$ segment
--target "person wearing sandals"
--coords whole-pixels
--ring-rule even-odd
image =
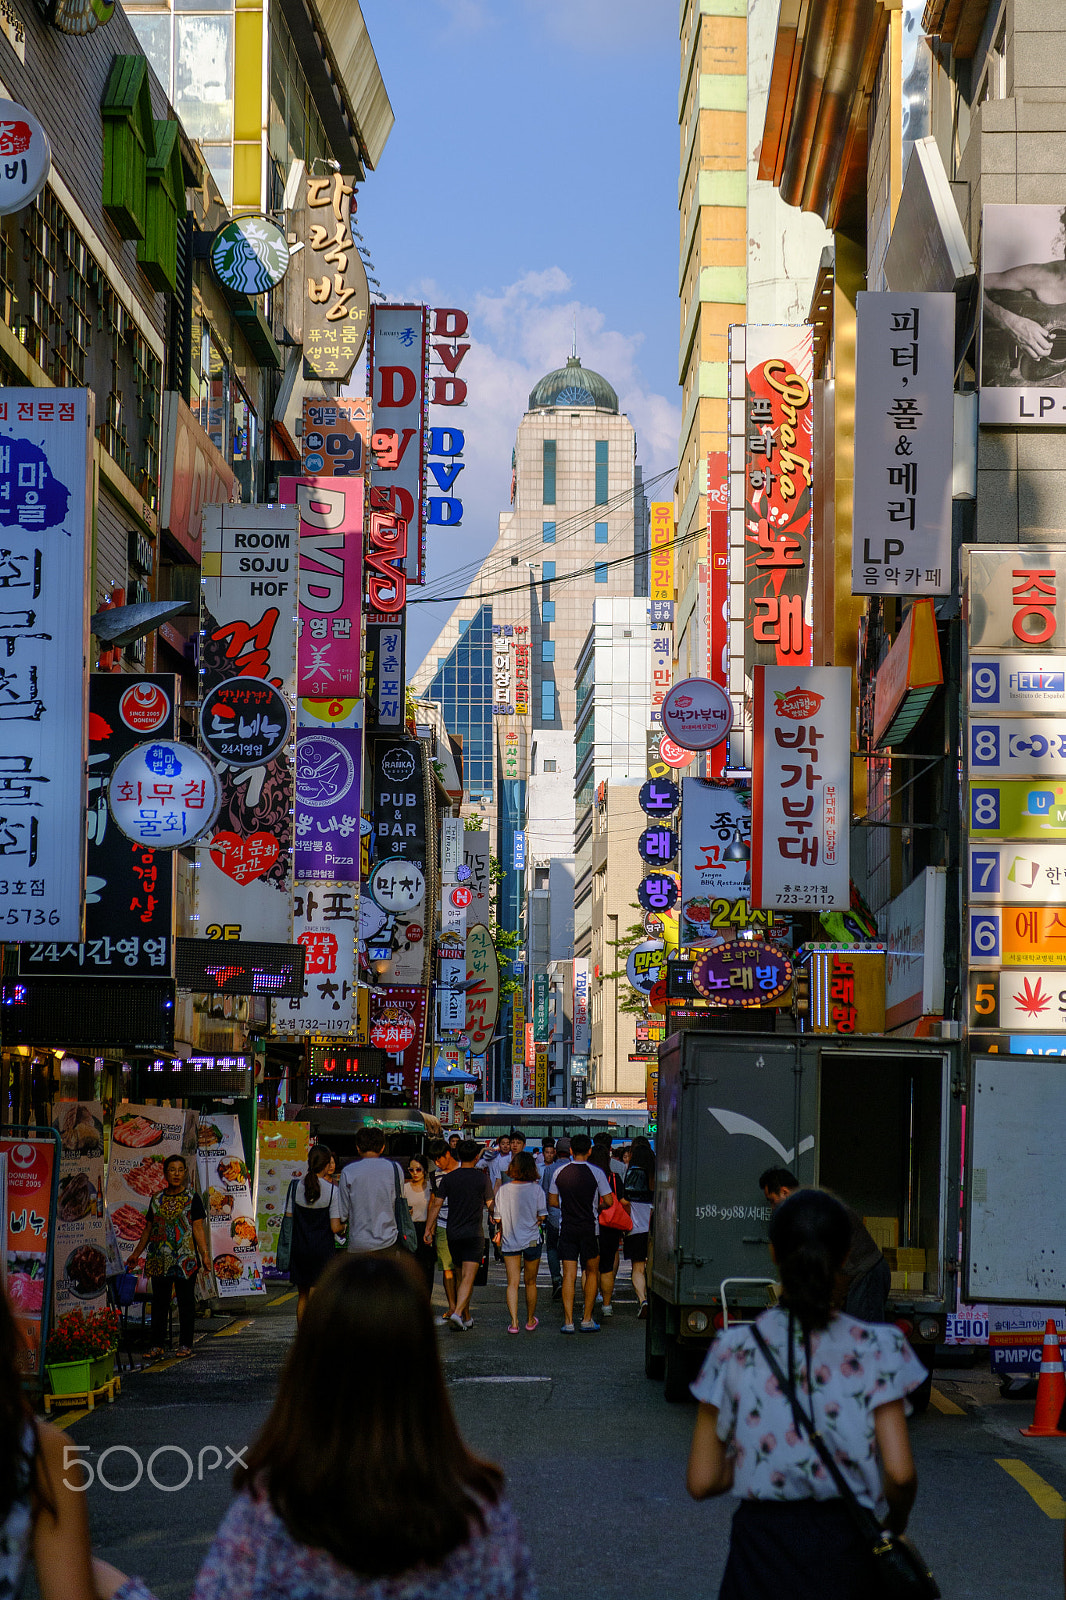
[[[599,1299],[602,1303],[600,1309],[603,1318],[610,1318],[614,1315],[612,1301],[620,1250],[623,1240],[629,1236],[617,1229],[606,1226],[601,1220],[599,1224]],[[623,1181],[614,1170],[617,1164],[611,1157],[609,1145],[598,1142],[593,1145],[589,1160],[590,1166],[596,1167],[603,1173],[613,1195],[627,1212],[631,1211],[630,1203],[623,1193]]]
[[[648,1313],[647,1290],[647,1266],[654,1195],[655,1161],[650,1142],[642,1135],[633,1140],[629,1151],[623,1192],[629,1204],[633,1227],[631,1232],[623,1237],[622,1249],[625,1259],[631,1263],[633,1289],[638,1301],[638,1319],[644,1320]]]
[[[523,1151],[513,1157],[510,1166],[510,1181],[502,1186],[496,1195],[496,1209],[500,1224],[500,1247],[507,1275],[506,1298],[510,1315],[509,1334],[519,1334],[518,1305],[520,1273],[524,1278],[526,1313],[525,1331],[532,1332],[537,1328],[537,1276],[542,1250],[541,1225],[546,1219],[546,1199],[539,1181],[534,1156]]]
[[[153,1347],[148,1354],[149,1361],[163,1356],[172,1291],[177,1299],[179,1323],[179,1357],[192,1356],[195,1321],[195,1279],[200,1266],[210,1272],[211,1262],[205,1225],[206,1213],[201,1199],[188,1184],[186,1158],[174,1154],[164,1161],[165,1189],[150,1199],[143,1232],[126,1264],[132,1270],[147,1247],[146,1269],[152,1284],[151,1318]]]
[[[334,1189],[332,1180],[336,1165],[334,1154],[322,1144],[316,1144],[309,1153],[307,1173],[293,1190],[290,1281],[298,1292],[296,1316],[298,1325],[306,1310],[311,1293],[324,1269],[335,1256],[334,1235],[343,1232],[343,1222],[330,1215]]]
[[[915,1498],[917,1483],[904,1414],[904,1397],[922,1383],[925,1371],[896,1326],[868,1324],[835,1309],[842,1302],[851,1229],[846,1207],[825,1191],[803,1188],[777,1207],[770,1225],[770,1245],[782,1281],[779,1304],[749,1323],[719,1333],[691,1390],[700,1404],[689,1458],[687,1487],[695,1500],[730,1493],[738,1498],[720,1600],[865,1600],[878,1590],[871,1547],[856,1524],[858,1506],[901,1535]],[[803,1422],[810,1418],[840,1476],[839,1485]],[[859,1506],[850,1505],[842,1490],[850,1490]]]

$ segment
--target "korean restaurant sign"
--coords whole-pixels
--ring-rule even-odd
[[[298,623],[297,695],[301,698],[357,698],[361,693],[360,679],[363,530],[363,484],[360,477],[325,479],[283,477],[278,488],[281,505],[296,505],[299,517],[298,562],[299,602]]]
[[[846,910],[850,907],[849,863],[851,676],[850,668],[797,668],[756,666],[754,674],[754,737],[751,905],[761,909]]]
[[[374,306],[371,315],[370,386],[374,425],[371,442],[373,454],[370,478],[370,510],[384,512],[406,523],[407,541],[404,566],[408,580],[419,585],[424,581],[425,539],[425,444],[428,373],[427,314],[424,305]]]
[[[946,293],[858,293],[857,326],[852,590],[854,594],[941,595],[951,592],[951,545],[954,402],[955,294]]]
[[[745,643],[749,664],[805,666],[813,660],[811,539],[812,535],[813,424],[812,401],[813,363],[812,328],[805,326],[748,324],[746,331],[744,546],[746,601]]]
[[[968,612],[968,644],[970,651],[1066,650],[1066,545],[972,546],[969,551]]]
[[[125,837],[139,845],[161,850],[173,850],[192,844],[212,828],[221,803],[221,787],[214,765],[200,751],[172,740],[153,740],[134,745],[115,762],[108,784],[107,801],[112,820]]]
[[[661,716],[665,733],[685,750],[708,750],[720,744],[728,735],[733,723],[733,705],[726,690],[719,684],[706,679],[690,678],[675,684],[664,698],[661,709]]]
[[[369,728],[398,729],[403,726],[405,701],[405,630],[402,617],[391,622],[367,622],[365,626],[365,659],[367,724]]]
[[[685,947],[708,942],[715,934],[713,923],[715,902],[747,900],[750,888],[751,794],[749,789],[686,776],[682,780],[681,865],[682,911],[680,942]]]
[[[351,1033],[354,1025],[356,984],[357,893],[354,885],[321,885],[313,883],[299,884],[293,897],[292,939],[305,947],[305,993],[302,998],[272,1001],[273,1032],[283,1035],[315,1034],[334,1037]]]
[[[298,521],[295,507],[210,506],[204,511],[201,595],[200,696],[205,701],[219,684],[236,676],[264,680],[282,695],[295,723]],[[291,942],[291,894],[293,827],[293,768],[288,747],[272,759],[255,767],[221,767],[222,807],[208,850],[199,854],[196,894],[197,935],[219,938],[212,930],[236,926],[241,937],[284,943]]]
[[[332,399],[319,396],[305,397],[303,405],[302,465],[305,473],[313,477],[361,475],[366,469],[370,454],[371,410],[369,397]]]
[[[53,939],[77,943],[82,939],[87,711],[87,619],[92,422],[87,389],[5,389],[0,397],[0,680],[0,920],[8,940]]]
[[[35,115],[22,105],[6,99],[0,99],[0,215],[13,214],[31,205],[44,186],[51,167],[51,147],[44,128]]]
[[[346,383],[367,338],[369,291],[365,268],[350,231],[354,180],[337,172],[322,177],[307,173],[300,231],[305,250],[300,255],[306,288],[303,311],[303,377],[307,379]]]
[[[131,841],[113,825],[106,801],[107,785],[117,760],[147,736],[155,734],[168,739],[176,732],[178,679],[168,674],[134,678],[121,674],[92,673],[89,680],[89,734],[86,875],[94,887],[86,902],[84,942],[71,942],[40,938],[19,946],[19,973],[58,976],[108,974],[118,977],[166,977],[173,972],[172,936],[174,856]]]
[[[490,917],[490,839],[488,830],[464,830],[462,841],[463,864],[467,870],[466,884],[471,893],[471,900],[467,908],[466,917],[469,941],[475,927],[480,926],[489,927]]]
[[[669,623],[673,621],[674,609],[674,519],[672,502],[653,502],[650,507],[650,619],[652,623]]]

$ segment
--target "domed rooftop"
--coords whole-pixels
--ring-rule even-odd
[[[618,397],[610,384],[599,374],[584,367],[575,353],[569,357],[564,368],[555,370],[541,379],[530,393],[528,409],[588,407],[618,413],[619,409]]]

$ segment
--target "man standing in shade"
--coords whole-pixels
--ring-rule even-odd
[[[356,1133],[355,1144],[359,1158],[345,1167],[335,1185],[330,1210],[331,1219],[347,1223],[346,1247],[349,1252],[366,1255],[393,1253],[398,1243],[396,1204],[400,1180],[399,1169],[393,1161],[385,1157],[385,1136],[379,1128],[363,1127]]]
[[[599,1332],[600,1328],[593,1315],[599,1275],[598,1213],[613,1199],[610,1185],[602,1170],[590,1165],[588,1159],[593,1144],[586,1134],[575,1134],[570,1141],[571,1160],[553,1175],[548,1194],[549,1209],[558,1208],[560,1213],[559,1256],[562,1272],[563,1334],[575,1333],[574,1312],[577,1268],[579,1260],[583,1270],[584,1314],[580,1326],[582,1332]]]

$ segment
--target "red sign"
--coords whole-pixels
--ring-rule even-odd
[[[1014,607],[1013,630],[1015,637],[1025,644],[1043,644],[1051,638],[1056,629],[1055,610],[1057,597],[1056,572],[1051,569],[1017,569],[1013,571],[1012,602]]]
[[[400,1054],[414,1041],[417,1031],[416,1021],[407,1010],[397,1006],[385,1006],[379,1012],[370,1029],[370,1041],[372,1046],[393,1054]]]
[[[394,1040],[407,1031],[402,1020],[404,1016],[412,1022],[414,1031],[407,1044],[399,1046],[400,1058],[395,1065],[391,1064],[382,1076],[381,1084],[383,1092],[402,1095],[410,1105],[417,1105],[426,1027],[426,990],[417,986],[389,985],[382,989],[372,990],[370,996],[370,1042],[377,1047],[389,1049],[389,1045],[377,1045],[373,1030],[378,1023],[391,1021],[400,1030],[390,1035]],[[390,1053],[398,1053],[395,1044]]]
[[[56,1140],[33,1135],[0,1138],[0,1150],[7,1155],[7,1195],[6,1240],[7,1295],[23,1347],[19,1354],[19,1365],[28,1375],[41,1372],[48,1292],[51,1276],[50,1239],[54,1223],[52,1201]]]
[[[684,749],[668,736],[664,734],[659,743],[659,759],[674,770],[681,770],[688,766],[695,758],[696,751]]]
[[[450,898],[453,905],[459,908],[467,908],[473,899],[472,891],[467,886],[460,886],[451,891]]]
[[[146,681],[135,683],[123,694],[119,704],[119,713],[126,726],[136,732],[144,734],[155,732],[168,720],[170,713],[170,698],[160,685]]]
[[[729,546],[729,505],[728,456],[726,452],[711,452],[707,459],[708,549],[708,614],[707,633],[708,651],[707,678],[728,690]],[[725,772],[727,748],[723,743],[708,754],[705,776],[719,779]]]

